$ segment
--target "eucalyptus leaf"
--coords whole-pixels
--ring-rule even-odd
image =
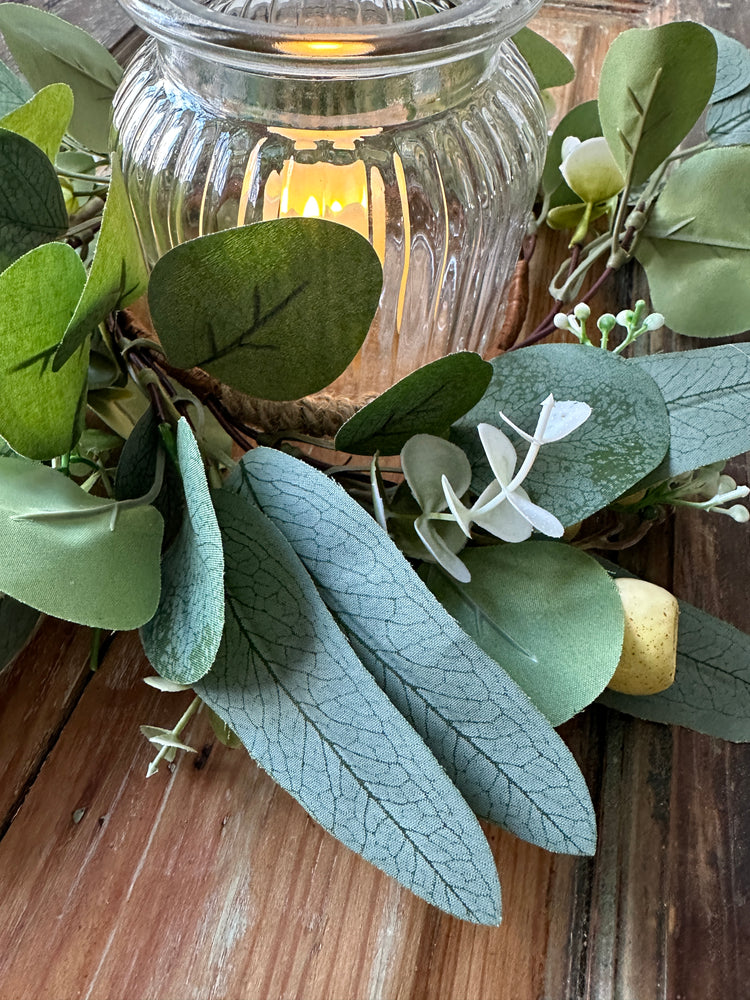
[[[516,684],[476,645],[438,603],[384,532],[337,484],[308,465],[282,453],[261,448],[247,454],[229,479],[230,488],[256,500],[292,545],[314,579],[320,593],[355,650],[382,689],[423,738],[476,813],[549,850],[584,854],[594,852],[595,822],[585,782],[565,745]]]
[[[44,151],[48,158],[53,161],[58,153],[63,137],[70,123],[74,107],[73,93],[66,84],[52,84],[42,89],[25,104],[0,119],[0,127],[24,136]]]
[[[513,678],[554,727],[563,723],[599,697],[614,673],[621,654],[624,631],[623,607],[616,586],[600,564],[586,553],[560,542],[533,541],[464,551],[462,558],[471,573],[471,582],[460,586],[435,566],[424,566],[419,573],[442,604],[476,642]]]
[[[186,503],[186,512],[179,535],[162,560],[162,584],[160,601],[155,615],[140,631],[145,652],[154,669],[162,676],[182,684],[191,684],[205,675],[214,662],[224,628],[224,562],[221,536],[215,514],[200,452],[187,420],[183,417],[177,426],[177,446]]]
[[[740,41],[721,32],[715,28],[708,26],[717,45],[718,56],[716,78],[715,84],[711,97],[711,105],[722,101],[737,94],[750,86],[750,50]]]
[[[37,248],[23,257],[0,275],[0,400],[0,433],[17,452],[33,459],[46,460],[70,451],[81,432],[80,420],[87,373],[87,356],[84,348],[80,349],[65,372],[54,373],[48,363],[80,295],[85,279],[83,265],[73,249],[66,244],[54,243]]]
[[[564,85],[571,82],[575,77],[575,70],[573,65],[560,49],[542,36],[528,27],[524,27],[511,38],[530,68],[540,90]]]
[[[149,407],[146,396],[129,381],[124,387],[108,387],[93,389],[88,393],[87,402],[91,410],[109,427],[124,439],[129,438],[136,424]]]
[[[650,472],[663,458],[669,443],[669,419],[664,401],[655,382],[642,370],[609,353],[586,345],[546,344],[508,353],[492,361],[495,372],[492,383],[480,403],[454,425],[452,437],[468,454],[474,469],[474,489],[479,493],[493,480],[476,429],[481,421],[501,427],[500,410],[518,426],[530,432],[536,425],[541,402],[552,392],[556,400],[577,400],[589,403],[593,413],[580,428],[561,441],[543,445],[524,486],[534,502],[553,513],[566,526],[574,523],[602,509]],[[512,430],[507,434],[517,441]]]
[[[420,434],[409,439],[402,449],[401,456],[402,469],[411,493],[424,513],[436,513],[446,510],[448,505],[442,485],[442,477],[446,476],[457,496],[462,497],[470,487],[472,475],[471,465],[465,453],[452,442],[432,435]]]
[[[13,458],[0,458],[0,550],[6,554],[0,564],[0,591],[47,614],[89,626],[117,630],[136,628],[153,616],[159,596],[159,558],[163,523],[157,511],[149,505],[121,507],[113,523],[113,502],[89,495],[63,474],[41,464]]]
[[[417,434],[438,434],[446,432],[452,423],[478,402],[487,388],[492,376],[492,367],[478,355],[470,352],[460,352],[436,360],[408,375],[349,418],[336,435],[336,449],[358,454],[373,454],[376,450],[382,455],[397,455],[411,436]]]
[[[714,145],[721,146],[746,145],[750,143],[750,85],[745,90],[719,103],[711,105],[708,112],[706,123],[707,134]]]
[[[707,150],[692,157],[678,167],[667,181],[635,251],[646,272],[654,308],[663,314],[668,325],[679,333],[699,337],[727,336],[743,332],[750,327],[750,228],[744,207],[750,205],[750,147],[730,147]]]
[[[56,239],[64,233],[68,226],[68,216],[62,191],[55,170],[44,152],[27,139],[11,131],[0,129],[0,242],[0,272],[32,248]]]
[[[145,293],[148,285],[148,273],[119,163],[113,153],[111,167],[111,179],[96,250],[84,291],[53,361],[53,370],[58,371],[92,332],[113,310],[124,308]]]
[[[568,192],[562,201],[558,195],[555,204],[570,204],[580,200],[578,196],[567,187],[561,175],[560,168],[563,159],[562,146],[566,137],[576,137],[582,141],[602,135],[597,101],[592,100],[578,105],[566,114],[555,129],[549,143],[541,184],[543,192],[550,197],[561,190]]]
[[[149,286],[149,302],[154,326],[172,364],[180,368],[201,367],[225,383],[251,395],[272,399],[295,399],[326,387],[344,370],[361,346],[376,310],[382,283],[382,268],[373,247],[357,232],[336,223],[312,218],[290,218],[255,224],[202,237],[176,247],[156,263]]]
[[[251,756],[329,832],[424,899],[458,917],[495,925],[500,919],[500,890],[491,851],[474,816],[431,753],[374,682],[349,647],[300,562],[283,536],[259,510],[240,497],[221,490],[214,497],[225,546],[227,611],[225,636],[213,669],[195,686],[199,696],[242,740]]]
[[[24,104],[33,96],[33,92],[26,82],[20,78],[8,68],[6,64],[0,61],[0,116],[4,116]]]
[[[0,673],[10,664],[24,647],[30,638],[40,619],[39,611],[4,594],[0,594]]]
[[[600,77],[599,92],[599,108],[603,132],[615,158],[625,174],[632,168],[631,181],[637,185],[645,182],[653,171],[674,151],[695,125],[710,99],[716,78],[717,46],[709,29],[692,22],[674,22],[652,28],[628,30],[617,37],[607,53]]]
[[[83,30],[52,14],[20,3],[3,2],[0,6],[0,32],[4,35],[6,43],[23,74],[36,91],[51,83],[67,83],[75,94],[75,109],[70,128],[72,135],[91,150],[102,152],[108,149],[112,97],[122,77],[121,68],[105,47]]]

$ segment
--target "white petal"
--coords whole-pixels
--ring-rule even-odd
[[[591,407],[586,402],[572,401],[556,401],[544,432],[542,440],[545,443],[561,440],[579,427],[588,419],[592,412]]]
[[[568,136],[563,140],[561,153],[563,160],[567,159],[578,147],[582,145],[582,141],[578,138],[574,136]]]
[[[532,528],[550,537],[561,537],[565,531],[561,522],[550,512],[530,501],[527,492],[520,487],[508,495],[508,501]],[[475,519],[478,525],[480,520]]]
[[[560,166],[560,170],[567,184],[584,202],[594,204],[607,201],[622,190],[625,180],[605,138],[597,137],[586,140],[570,150]]]
[[[513,543],[527,540],[532,532],[532,527],[528,520],[512,506],[508,501],[504,501],[487,513],[475,514],[475,524],[504,541]]]
[[[447,478],[444,474],[442,477],[442,484],[445,497],[448,506],[456,521],[465,533],[467,537],[471,537],[472,512],[467,508],[464,505],[457,496]]]
[[[434,524],[426,516],[422,515],[415,520],[415,529],[418,536],[437,563],[459,582],[464,583],[470,582],[471,575],[468,569],[462,561],[446,544],[435,528]]]
[[[507,436],[498,428],[493,425],[485,423],[480,423],[477,428],[482,445],[493,474],[500,483],[506,485],[512,478],[517,460],[516,450]]]

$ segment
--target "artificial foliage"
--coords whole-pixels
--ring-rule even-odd
[[[750,327],[750,52],[736,40],[688,22],[628,31],[614,42],[603,68],[600,99],[572,109],[552,131],[539,197],[523,248],[525,265],[544,225],[569,232],[569,255],[550,278],[551,312],[520,344],[510,335],[495,359],[460,352],[419,369],[321,435],[300,416],[315,408],[284,403],[325,388],[347,367],[367,334],[381,292],[381,265],[370,244],[348,228],[314,219],[287,219],[203,236],[169,251],[148,274],[117,155],[107,153],[110,103],[121,71],[106,50],[78,28],[24,4],[0,4],[0,29],[24,77],[0,64],[0,581],[0,668],[11,662],[46,613],[91,627],[94,670],[102,631],[139,628],[154,687],[195,696],[173,728],[141,727],[157,751],[146,773],[192,749],[182,736],[193,714],[204,709],[222,743],[242,747],[328,831],[421,897],[461,919],[490,924],[501,920],[501,881],[478,817],[551,851],[591,855],[597,842],[592,803],[577,763],[554,728],[598,698],[627,713],[737,741],[750,739],[750,639],[730,626],[681,603],[674,684],[654,695],[623,695],[607,689],[621,658],[628,618],[616,580],[624,571],[600,557],[612,540],[601,519],[625,518],[636,541],[671,508],[685,506],[747,522],[749,489],[723,472],[725,461],[749,449],[750,349],[741,342],[648,357],[631,346],[665,324],[682,334],[726,338]],[[574,69],[550,44],[525,28],[515,39],[544,90],[569,82]],[[613,312],[593,317],[589,302],[625,266],[644,269],[653,302],[612,302]],[[153,329],[125,311],[147,294]],[[557,330],[567,343],[542,343]]]

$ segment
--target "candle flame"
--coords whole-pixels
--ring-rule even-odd
[[[302,216],[308,218],[321,216],[320,207],[315,197],[311,195],[308,199],[303,209]]]

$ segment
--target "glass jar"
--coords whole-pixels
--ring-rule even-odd
[[[130,64],[115,100],[114,126],[126,182],[146,254],[151,264],[178,243],[219,230],[285,216],[321,216],[353,227],[372,242],[384,267],[384,284],[379,309],[364,347],[333,390],[357,398],[380,391],[420,365],[457,350],[488,351],[503,316],[503,292],[513,270],[539,180],[546,142],[546,122],[535,81],[509,37],[541,6],[541,0],[473,0],[449,6],[444,0],[215,0],[119,0],[150,37]]]

